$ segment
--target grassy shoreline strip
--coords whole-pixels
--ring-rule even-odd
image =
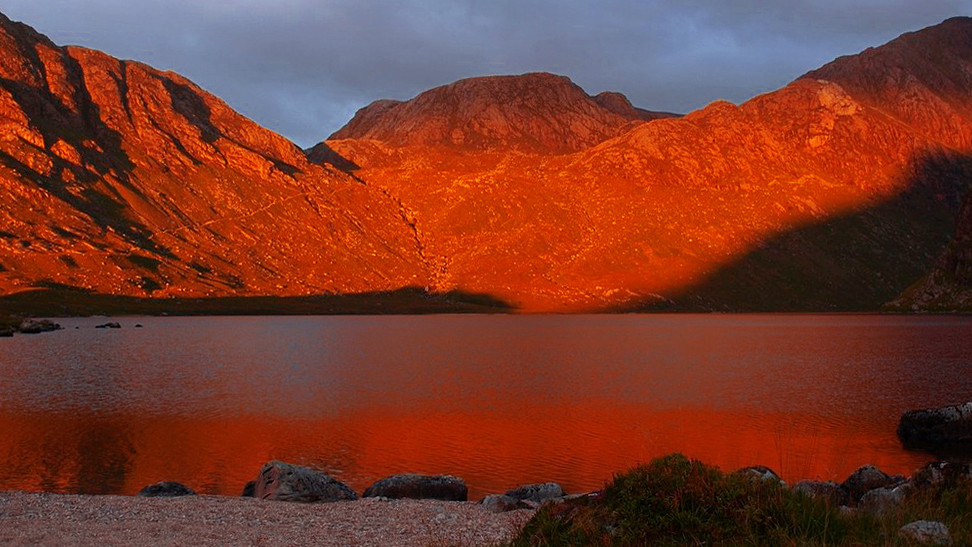
[[[914,545],[898,535],[899,528],[911,522],[925,520],[942,522],[948,527],[954,545],[972,545],[972,479],[963,476],[934,486],[917,487],[897,505],[878,511],[843,507],[787,488],[781,482],[756,479],[743,473],[723,473],[716,468],[677,454],[660,458],[616,476],[601,494],[543,506],[509,546],[518,547],[550,545]]]

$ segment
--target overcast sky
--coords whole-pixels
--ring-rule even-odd
[[[607,90],[624,92],[638,107],[687,113],[719,98],[737,102],[774,89],[842,54],[851,54],[956,15],[972,15],[972,0],[670,0],[394,0],[4,0],[1,9],[9,18],[25,22],[62,45],[79,44],[183,74],[261,124],[307,147],[329,136],[364,105],[381,98],[407,99],[425,90],[469,76],[544,71],[567,75],[591,94]]]

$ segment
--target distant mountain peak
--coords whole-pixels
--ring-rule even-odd
[[[560,153],[581,150],[618,135],[635,123],[672,115],[636,109],[622,94],[611,92],[592,97],[567,77],[543,72],[524,74],[467,78],[425,92],[408,101],[377,101],[360,110],[348,124],[332,135],[330,139],[372,139],[396,146],[419,145],[478,150],[502,147],[541,153]]]

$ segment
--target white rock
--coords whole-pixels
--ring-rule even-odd
[[[943,523],[935,521],[927,521],[924,520],[912,522],[901,527],[898,532],[898,536],[924,544],[935,545],[952,545],[952,540],[948,529]]]

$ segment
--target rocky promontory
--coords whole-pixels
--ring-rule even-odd
[[[963,404],[934,408],[915,410],[907,412],[900,418],[897,435],[905,446],[911,448],[964,448],[972,452],[972,401]]]
[[[60,330],[62,327],[58,324],[48,319],[39,319],[27,318],[23,319],[7,318],[8,319],[0,318],[0,337],[12,337],[15,333],[30,334],[36,334]]]

